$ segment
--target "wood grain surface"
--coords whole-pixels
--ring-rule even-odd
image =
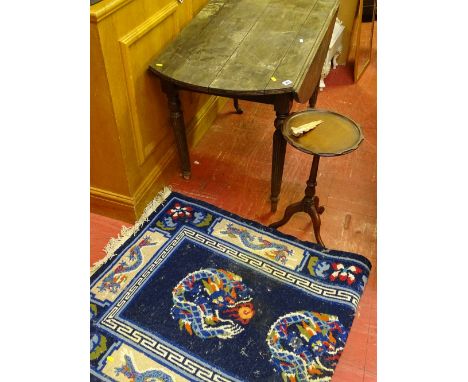
[[[158,76],[188,89],[222,95],[263,95],[287,93],[294,93],[297,100],[304,103],[304,95],[311,93],[311,88],[318,80],[325,57],[339,4],[339,0],[211,0],[200,12],[182,31],[178,36],[150,65],[150,70]]]

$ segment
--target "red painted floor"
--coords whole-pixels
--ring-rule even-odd
[[[374,59],[356,85],[352,81],[352,74],[348,68],[342,67],[332,70],[326,81],[327,86],[319,95],[316,107],[335,111],[348,116],[359,123],[363,130],[365,139],[359,149],[345,156],[320,159],[317,193],[326,210],[322,216],[321,236],[327,247],[360,253],[371,260],[373,268],[346,346],[333,379],[334,382],[376,381],[377,304],[376,203],[376,88],[377,76],[376,53],[374,49]],[[311,157],[288,146],[286,156],[282,189],[277,213],[271,215],[269,202],[273,124],[275,116],[271,106],[239,101],[245,114],[239,115],[233,113],[232,103],[228,102],[210,129],[191,153],[192,169],[192,179],[186,182],[176,173],[170,183],[174,190],[210,203],[249,219],[255,220],[266,225],[280,219],[286,206],[302,198],[310,169]],[[117,235],[124,223],[91,213],[91,263],[104,256],[102,249],[110,237]],[[287,225],[280,228],[283,232],[314,242],[312,230],[308,215],[304,214],[295,215]],[[295,104],[293,111],[302,110],[307,106]]]

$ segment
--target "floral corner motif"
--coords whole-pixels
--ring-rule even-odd
[[[172,219],[175,220],[183,219],[188,220],[192,218],[193,216],[193,208],[189,206],[183,206],[179,203],[175,203],[173,207],[174,208],[169,209],[166,213],[171,216]]]
[[[367,280],[367,276],[363,274],[363,270],[359,267],[355,265],[345,265],[344,263],[331,261],[321,260],[316,256],[311,256],[307,265],[307,269],[310,274],[319,278],[333,282],[337,282],[344,283],[348,285],[358,285],[363,290]],[[355,282],[359,277],[359,282]]]
[[[213,219],[213,215],[202,211],[196,210],[192,207],[188,205],[183,205],[177,202],[172,205],[172,207],[166,210],[164,215],[167,215],[156,221],[155,226],[162,230],[167,231],[172,231],[176,229],[180,224],[187,223],[191,224],[199,228],[209,226]]]
[[[345,282],[349,285],[353,284],[356,280],[357,275],[362,273],[362,269],[354,265],[346,266],[341,263],[334,262],[332,265],[333,272],[328,276],[331,281],[338,279],[343,282]]]

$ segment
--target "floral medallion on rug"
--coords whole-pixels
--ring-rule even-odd
[[[180,381],[330,381],[345,344],[372,265],[362,256],[341,251],[325,249],[314,243],[304,242],[205,203],[166,189],[147,207],[142,218],[133,228],[123,229],[119,238],[111,240],[106,248],[108,256],[94,267],[91,279],[91,351],[91,381],[173,382]]]

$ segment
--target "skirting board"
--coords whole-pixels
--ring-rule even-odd
[[[111,192],[94,187],[90,187],[90,202],[91,212],[124,221],[130,223],[135,220],[135,214],[134,201],[131,197],[124,195]]]

